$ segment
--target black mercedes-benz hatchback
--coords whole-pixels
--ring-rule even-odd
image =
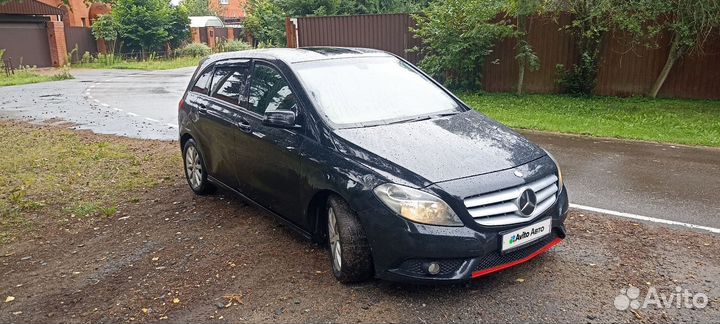
[[[446,282],[467,280],[520,264],[550,249],[565,237],[564,221],[569,203],[558,165],[547,152],[510,129],[469,108],[454,95],[410,63],[392,54],[366,48],[315,48],[254,50],[214,55],[200,63],[179,105],[180,142],[188,184],[196,194],[208,194],[218,187],[231,191],[263,208],[306,237],[328,245],[333,273],[340,282],[358,282],[374,276],[383,279],[416,282]]]

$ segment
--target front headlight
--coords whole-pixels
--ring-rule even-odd
[[[374,190],[375,195],[391,209],[401,216],[416,223],[446,226],[463,226],[462,222],[449,206],[442,200],[435,196],[422,191],[390,183],[378,186]]]
[[[555,164],[558,172],[558,182],[559,188],[558,192],[560,192],[562,191],[564,187],[563,176],[559,165],[557,161],[552,154],[545,150],[546,153],[551,159]]]

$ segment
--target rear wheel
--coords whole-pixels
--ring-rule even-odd
[[[184,164],[184,168],[187,181],[193,191],[200,196],[214,192],[215,188],[207,179],[207,171],[204,160],[193,139],[189,139],[185,144],[183,150]]]
[[[357,219],[356,215],[349,207],[345,201],[340,198],[332,195],[328,200],[327,209],[328,240],[333,272],[338,281],[345,283],[351,283],[364,281],[372,277],[373,271],[372,259],[369,244],[363,229]]]

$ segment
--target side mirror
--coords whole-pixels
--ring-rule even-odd
[[[265,112],[263,119],[263,124],[268,126],[284,128],[291,128],[295,126],[296,116],[295,112],[287,110],[276,110]]]

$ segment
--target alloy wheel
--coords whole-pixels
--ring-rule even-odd
[[[202,166],[200,162],[199,154],[194,146],[189,146],[186,151],[185,161],[186,165],[186,173],[189,181],[194,190],[200,187],[202,183]]]
[[[333,261],[333,266],[335,270],[339,272],[342,268],[342,249],[340,239],[339,231],[337,223],[337,219],[333,208],[331,206],[328,210],[328,230],[330,245],[331,252]]]

